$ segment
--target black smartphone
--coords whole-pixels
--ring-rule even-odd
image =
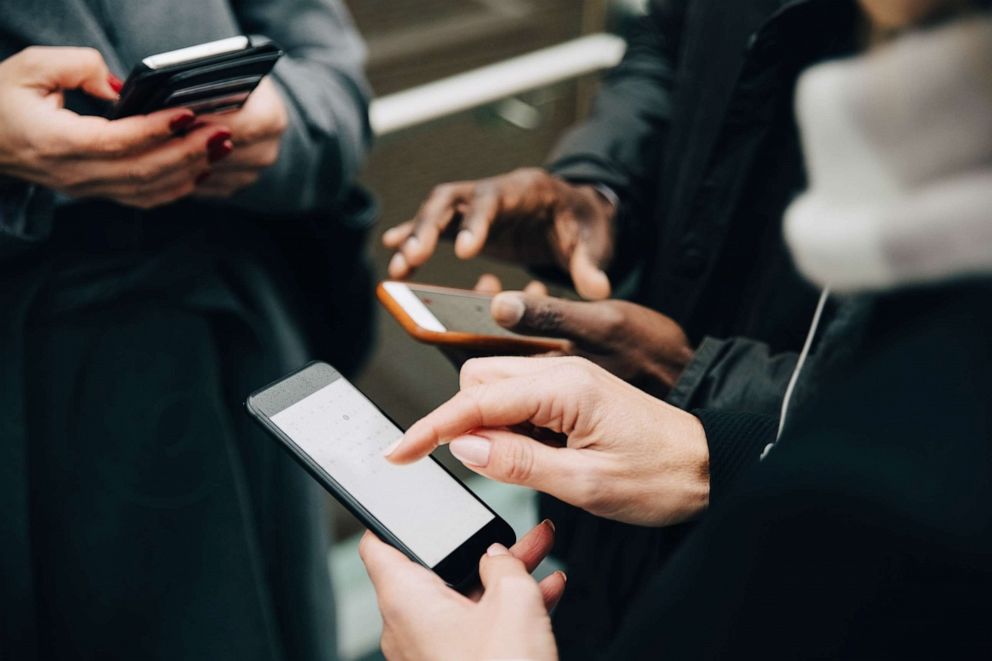
[[[124,84],[118,101],[111,112],[111,119],[149,113],[173,107],[187,107],[199,114],[219,113],[240,108],[264,76],[270,72],[283,52],[267,38],[255,36],[238,36],[147,57],[134,67]]]
[[[374,533],[416,562],[433,570],[451,586],[463,592],[478,583],[478,562],[490,545],[497,542],[509,547],[516,539],[510,526],[431,456],[411,465],[395,466],[386,460],[382,453],[400,438],[403,432],[394,422],[334,368],[323,362],[315,362],[251,395],[246,402],[249,411],[301,464],[324,487]]]

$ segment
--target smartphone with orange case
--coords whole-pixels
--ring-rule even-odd
[[[424,343],[485,352],[492,351],[523,355],[569,350],[568,341],[561,339],[523,335],[502,328],[492,317],[489,309],[493,296],[469,290],[395,281],[384,281],[377,286],[377,295],[380,301],[410,335]]]

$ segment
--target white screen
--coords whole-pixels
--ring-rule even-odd
[[[381,452],[400,438],[402,432],[350,383],[341,378],[269,418],[306,453],[426,564],[433,567],[493,519],[494,515],[431,459],[424,459],[412,465],[396,466],[386,461]]]

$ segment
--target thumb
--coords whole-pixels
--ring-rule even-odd
[[[28,84],[51,91],[70,89],[81,89],[93,96],[107,100],[116,100],[119,96],[110,81],[111,77],[108,67],[102,55],[97,50],[90,48],[60,47],[30,47],[21,53],[27,76]]]
[[[480,561],[479,572],[480,581],[485,591],[484,599],[500,602],[518,612],[532,610],[539,613],[544,611],[544,601],[538,583],[528,572],[523,562],[512,555],[506,548],[499,544],[492,544]]]
[[[582,302],[546,296],[513,292],[502,292],[494,297],[491,306],[491,314],[498,324],[517,333],[565,338],[580,344],[595,343],[610,336],[616,329],[619,319],[615,307],[608,302]]]
[[[584,496],[579,489],[585,480],[576,478],[590,473],[589,458],[578,449],[551,447],[523,435],[503,430],[487,429],[456,438],[450,442],[449,448],[453,456],[474,471],[496,481],[524,486],[549,494],[570,504],[582,507]]]
[[[611,287],[608,276],[596,263],[591,256],[588,244],[581,239],[576,245],[569,261],[569,269],[576,291],[584,298],[590,300],[600,300],[610,297]]]

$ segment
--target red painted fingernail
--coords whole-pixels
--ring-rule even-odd
[[[172,133],[177,134],[182,134],[192,129],[196,119],[195,113],[189,112],[190,113],[178,116],[171,121],[169,126]]]
[[[222,159],[229,155],[233,149],[233,144],[230,139],[231,135],[229,131],[219,131],[210,138],[207,143],[208,161],[212,163]]]
[[[124,85],[123,81],[111,73],[108,77],[108,83],[115,92],[119,94],[122,90]]]
[[[197,176],[193,183],[198,186],[206,182],[210,177],[211,173],[209,172],[204,172]]]

